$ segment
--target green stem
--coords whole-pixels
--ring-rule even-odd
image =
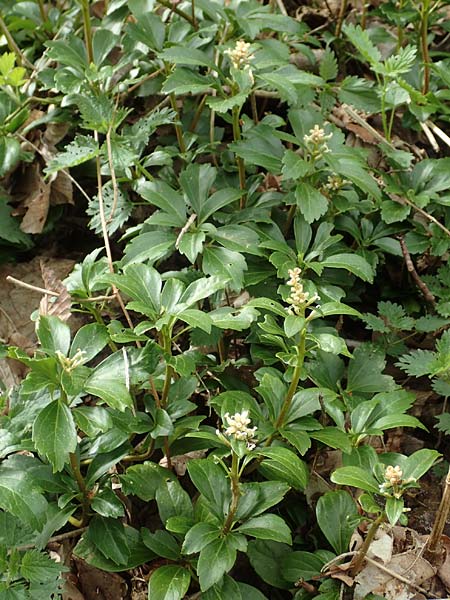
[[[239,461],[238,457],[236,453],[232,451],[232,463],[230,472],[231,488],[232,497],[229,508],[228,515],[222,530],[224,534],[229,533],[234,522],[235,515],[238,507],[240,495],[239,480]]]
[[[427,543],[427,551],[431,554],[438,553],[442,546],[442,535],[450,509],[450,467],[446,477],[444,490],[441,501],[430,536]]]
[[[0,29],[5,37],[6,41],[11,52],[15,54],[18,65],[22,65],[26,64],[29,68],[33,69],[34,67],[26,58],[22,53],[20,49],[17,45],[8,28],[1,14],[0,15]]]
[[[290,208],[288,213],[284,231],[285,235],[287,235],[291,227],[294,218],[296,213],[297,205],[293,203]]]
[[[195,113],[191,124],[189,128],[190,133],[191,132],[195,132],[196,129],[201,115],[203,111],[208,96],[209,95],[205,94],[204,95],[199,103]]]
[[[373,540],[376,533],[379,527],[384,519],[384,513],[382,513],[371,525],[363,544],[356,557],[351,570],[352,576],[354,576],[359,573],[360,570],[370,545]]]
[[[343,23],[346,11],[347,10],[348,0],[341,0],[340,8],[337,22],[336,26],[335,35],[338,39],[340,37]]]
[[[82,5],[82,11],[84,32],[85,42],[87,53],[88,60],[89,64],[94,63],[94,59],[92,39],[92,34],[91,21],[89,7],[89,0],[82,0],[81,7]]]
[[[165,378],[163,388],[161,395],[160,404],[161,408],[165,408],[167,403],[169,393],[173,374],[174,374],[174,370],[172,366],[166,363]],[[170,329],[162,334],[163,339],[163,343],[162,345],[165,353],[171,356],[172,352],[171,329]]]
[[[425,96],[429,91],[430,77],[430,58],[428,44],[428,28],[429,6],[429,0],[424,0],[421,12],[420,35],[421,50],[423,63],[423,79],[422,92]]]
[[[42,21],[44,24],[48,22],[48,18],[46,13],[44,4],[43,0],[38,0],[38,2],[40,14]]]
[[[191,6],[192,22],[194,29],[196,29],[197,31],[198,27],[197,20],[195,14],[195,0],[191,0]]]
[[[240,108],[236,105],[232,110],[233,138],[235,142],[241,140],[240,115]],[[238,169],[240,189],[245,192],[246,188],[245,166],[242,158],[236,155],[236,161]],[[240,209],[245,208],[246,200],[246,194],[244,192],[240,199]]]
[[[381,115],[384,134],[388,142],[390,142],[389,130],[387,122],[386,111],[386,86],[384,82],[383,84],[383,90],[382,90],[380,102],[381,102]]]
[[[183,134],[183,130],[181,124],[181,120],[179,111],[177,105],[176,101],[176,97],[174,93],[170,93],[170,101],[172,108],[177,115],[178,122],[174,124],[177,139],[181,154],[184,154],[186,151],[186,146]]]
[[[157,0],[159,4],[169,9],[180,16],[190,23],[196,31],[198,29],[198,25],[196,21],[192,16],[180,9],[174,4],[169,0]]]
[[[82,495],[82,512],[81,525],[79,526],[84,526],[87,522],[90,503],[89,493],[84,479],[82,473],[81,473],[77,456],[75,453],[69,453],[70,463],[72,470],[78,485],[78,487]]]
[[[298,361],[294,371],[290,386],[289,387],[283,406],[275,423],[276,430],[284,424],[284,420],[289,409],[294,395],[297,390],[305,357],[306,333],[306,326],[302,331],[300,341],[298,347]]]

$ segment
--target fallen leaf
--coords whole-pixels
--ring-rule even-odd
[[[39,313],[42,315],[51,315],[59,317],[61,320],[66,321],[71,317],[71,298],[69,292],[60,279],[57,278],[55,272],[41,261],[40,267],[45,288],[51,291],[57,292],[59,296],[50,296],[46,294],[42,297],[39,307]]]

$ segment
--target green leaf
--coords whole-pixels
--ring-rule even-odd
[[[281,543],[267,540],[255,540],[248,543],[248,557],[253,568],[263,581],[276,588],[286,589],[292,587],[283,576],[282,571],[287,557],[291,554],[291,550],[289,546]]]
[[[265,539],[285,543],[291,545],[292,543],[291,532],[283,518],[273,514],[265,514],[265,515],[254,517],[242,524],[237,530],[241,533],[252,536],[259,539]]]
[[[120,189],[116,189],[117,197],[114,193],[112,185],[109,182],[102,187],[103,210],[106,217],[106,225],[108,234],[111,235],[114,233],[127,222],[132,213],[133,205],[130,201],[128,195]],[[98,195],[91,198],[85,213],[92,217],[88,225],[97,234],[102,234],[102,225],[100,211],[99,200]]]
[[[138,263],[129,265],[121,276],[112,274],[107,277],[108,281],[114,284],[132,299],[144,305],[148,306],[148,310],[145,314],[151,317],[159,314],[161,309],[161,290],[162,284],[161,277],[157,270],[145,264]]]
[[[391,376],[382,374],[386,364],[383,353],[369,345],[362,345],[355,350],[353,354],[353,360],[350,361],[348,369],[347,386],[347,391],[353,394],[362,393],[372,393],[385,391],[389,391],[395,388],[395,382]]]
[[[105,347],[109,340],[109,336],[107,328],[103,325],[95,323],[91,323],[80,328],[77,332],[72,342],[69,357],[72,359],[79,349],[83,351],[83,361],[88,362],[91,360]]]
[[[238,200],[242,195],[242,191],[232,188],[224,188],[219,190],[218,190],[206,199],[200,208],[198,216],[199,222],[202,223],[206,222],[210,216],[217,212],[222,208]]]
[[[7,198],[0,193],[0,220],[1,224],[0,233],[0,240],[4,240],[12,244],[17,244],[29,249],[32,245],[31,237],[20,230],[20,223],[18,219],[12,216],[12,207],[7,202]]]
[[[388,497],[386,500],[385,511],[389,521],[391,525],[396,525],[400,517],[403,513],[404,505],[404,501],[402,498],[398,498]]]
[[[139,15],[138,14],[137,23],[128,23],[126,29],[127,34],[134,40],[143,44],[152,50],[161,50],[163,46],[165,37],[166,29],[164,24],[160,16],[154,13],[147,12]]]
[[[136,192],[151,204],[159,208],[167,216],[167,220],[164,224],[168,226],[179,227],[183,227],[187,221],[186,204],[184,199],[181,194],[177,192],[165,182],[160,180],[156,180],[150,182],[146,181],[142,183],[138,184]],[[151,219],[146,222],[152,222]]]
[[[127,495],[135,495],[147,502],[151,500],[155,499],[157,489],[167,476],[171,476],[169,471],[153,462],[145,462],[145,463],[129,467],[126,472],[120,476],[123,493]]]
[[[260,166],[272,173],[279,174],[282,169],[282,163],[281,159],[284,153],[284,148],[279,138],[275,136],[273,129],[269,125],[261,124],[251,129],[245,139],[229,144],[229,149],[250,164]]]
[[[322,55],[319,66],[319,73],[322,78],[326,81],[332,80],[336,78],[338,71],[337,61],[334,53],[328,46],[325,51]]]
[[[167,254],[168,250],[174,247],[176,239],[175,233],[164,231],[153,231],[140,234],[127,244],[122,261],[123,266],[135,263],[142,263],[148,261],[152,263],[162,258]]]
[[[426,449],[421,449],[409,456],[404,463],[403,470],[403,479],[410,479],[418,480],[430,469],[439,457],[440,453],[434,450]]]
[[[312,438],[317,440],[330,447],[339,449],[348,454],[351,450],[351,445],[349,437],[345,432],[341,430],[336,427],[327,427],[317,431],[307,433]]]
[[[184,46],[173,46],[162,51],[158,54],[159,59],[175,64],[202,66],[210,67],[213,71],[217,71],[218,69],[217,65],[202,51],[196,48]]]
[[[201,591],[204,592],[221,579],[233,566],[235,562],[237,551],[230,534],[212,541],[200,551],[197,567],[197,570]]]
[[[178,67],[169,75],[162,87],[162,92],[167,94],[174,93],[177,95],[193,94],[197,94],[209,91],[216,83],[214,79],[198,73],[192,70]]]
[[[224,248],[212,247],[205,247],[203,254],[203,262],[202,267],[204,272],[209,275],[217,275],[224,283],[230,279],[234,290],[241,290],[244,283],[244,273],[247,269],[247,264],[242,254]]]
[[[190,585],[191,575],[187,569],[181,566],[175,565],[164,565],[153,572],[149,580],[148,591],[148,598],[152,600],[180,600],[185,597]]]
[[[92,137],[77,135],[74,140],[65,147],[64,151],[57,154],[48,164],[44,172],[49,175],[63,169],[67,169],[78,165],[88,161],[98,156],[100,150],[97,142]]]
[[[3,461],[0,467],[0,507],[18,518],[31,527],[33,531],[39,531],[42,526],[48,504],[45,498],[30,477],[29,473],[18,466],[12,458]]]
[[[169,518],[173,517],[182,516],[192,518],[193,516],[193,509],[191,500],[188,494],[181,486],[177,480],[164,480],[159,486],[156,491],[156,498],[159,514],[162,521],[164,524]]]
[[[372,42],[369,37],[367,31],[362,29],[359,25],[348,24],[344,24],[343,29],[344,32],[351,42],[357,49],[365,60],[373,67],[378,65],[381,61],[381,53]]]
[[[125,536],[124,526],[118,519],[106,518],[98,516],[94,516],[90,522],[88,533],[89,538],[92,542],[104,556],[117,564],[125,564],[130,556],[130,551],[126,535]]]
[[[295,191],[295,195],[298,207],[307,222],[311,223],[317,220],[328,211],[328,201],[326,197],[322,195],[319,191],[310,184],[302,182],[298,184]]]
[[[201,522],[195,524],[187,533],[182,548],[182,554],[193,554],[199,552],[210,543],[220,537],[221,533],[221,529],[210,523]]]
[[[236,520],[242,521],[250,517],[254,517],[262,513],[281,502],[284,497],[290,488],[286,483],[275,481],[266,481],[264,482],[242,483],[240,486],[241,495],[239,501],[238,508],[236,512]]]
[[[173,536],[164,530],[158,530],[154,533],[151,533],[148,529],[144,528],[141,531],[142,539],[145,545],[153,551],[157,555],[170,560],[177,560],[180,554],[180,550],[177,542]]]
[[[56,562],[49,557],[49,555],[37,550],[29,550],[23,555],[20,567],[21,576],[33,583],[45,583],[50,579],[57,578],[63,570],[67,570],[62,564]]]
[[[221,113],[226,113],[236,106],[241,107],[243,106],[247,99],[247,93],[239,93],[232,96],[225,98],[216,97],[208,96],[206,102],[207,106],[216,112]]]
[[[100,433],[104,433],[113,427],[113,420],[109,412],[104,408],[100,406],[80,406],[72,409],[72,414],[79,429],[80,429],[89,437],[95,437]]]
[[[308,470],[304,462],[300,460],[296,454],[287,448],[281,447],[276,447],[258,450],[258,453],[265,457],[258,469],[264,477],[277,479],[285,482],[295,489],[304,490],[307,484],[309,475]]]
[[[178,319],[182,320],[189,325],[194,328],[198,328],[204,331],[209,334],[213,323],[209,315],[199,310],[193,309],[187,309],[177,314]]]
[[[125,540],[129,550],[129,556],[125,564],[118,564],[104,556],[91,539],[89,533],[85,534],[78,543],[74,550],[74,555],[83,559],[89,564],[104,571],[111,572],[119,572],[133,569],[142,564],[150,562],[155,556],[150,549],[145,546],[140,539],[139,532],[135,529],[126,525],[124,528]]]
[[[85,391],[102,399],[110,406],[120,411],[133,407],[133,401],[128,388],[127,377],[128,367],[125,365],[124,356],[121,351],[117,351],[109,356],[98,365],[87,380],[85,384]]]
[[[335,470],[331,477],[332,482],[341,485],[346,485],[359,488],[365,491],[377,494],[380,492],[378,483],[371,473],[359,467],[348,466],[350,467],[342,467]]]
[[[20,146],[19,141],[12,137],[1,136],[0,139],[0,177],[3,177],[11,171],[16,165],[19,161],[20,151]]]
[[[230,494],[229,483],[223,469],[212,461],[212,459],[194,459],[189,462],[187,467],[190,478],[195,486],[211,505],[211,509],[216,516],[223,519],[230,502]]]
[[[75,452],[77,445],[77,435],[75,423],[71,412],[67,405],[61,400],[56,400],[51,402],[41,410],[33,425],[33,441],[37,450],[41,455],[46,456],[53,466],[53,472],[61,471],[69,460],[69,453]]]
[[[366,282],[372,283],[374,275],[372,266],[363,258],[356,254],[342,253],[330,256],[322,260],[320,264],[328,268],[337,268],[344,269],[354,274]]]
[[[309,580],[321,574],[321,570],[325,562],[321,556],[309,552],[297,551],[288,555],[282,567],[282,573],[284,578],[291,582],[296,582],[300,580]]]
[[[355,502],[347,491],[340,490],[326,493],[319,498],[316,508],[317,521],[323,533],[337,554],[341,554],[347,551],[349,546],[350,541],[360,517]]]
[[[220,581],[201,595],[201,600],[242,600],[242,597],[239,584],[232,577],[225,575]]]
[[[55,355],[57,351],[66,356],[68,355],[70,344],[70,329],[68,325],[55,316],[45,316],[41,315],[39,318],[36,331],[43,351],[50,355]]]
[[[311,169],[311,165],[305,160],[293,151],[288,149],[284,153],[282,161],[283,165],[282,170],[282,174],[284,179],[291,179],[296,180],[301,178],[308,174]]]

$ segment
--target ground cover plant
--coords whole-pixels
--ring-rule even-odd
[[[18,305],[32,292],[39,298],[20,321],[11,295],[1,296],[0,497],[0,597],[5,599],[96,598],[233,600],[448,597],[450,589],[450,547],[444,530],[450,502],[450,480],[447,476],[450,379],[450,280],[448,262],[450,239],[449,75],[448,4],[406,0],[369,4],[241,0],[106,0],[0,1],[0,251],[2,286],[19,290]],[[28,263],[43,281],[19,276]],[[70,262],[65,271],[49,266],[49,259]]]

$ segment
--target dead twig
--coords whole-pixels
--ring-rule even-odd
[[[63,541],[81,535],[86,531],[87,531],[88,527],[83,527],[77,529],[54,536],[49,539],[46,545],[47,546],[52,543]],[[36,547],[36,544],[29,544],[17,547],[16,550],[20,551],[24,551],[32,549]]]
[[[405,242],[404,237],[399,235],[397,238],[399,241],[406,266],[408,271],[411,275],[416,284],[421,291],[426,301],[430,303],[433,307],[437,304],[434,296],[431,292],[427,286],[420,277],[417,272]]]

